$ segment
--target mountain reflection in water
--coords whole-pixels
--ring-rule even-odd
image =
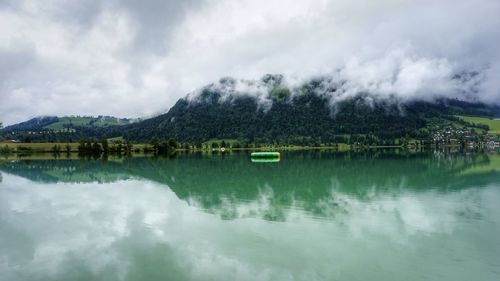
[[[396,154],[389,152],[367,153],[334,153],[305,151],[284,153],[279,163],[252,163],[248,154],[242,153],[216,155],[188,154],[172,158],[126,158],[118,160],[38,160],[0,161],[0,170],[3,174],[0,186],[0,280],[340,280],[402,280],[469,280],[478,276],[483,280],[497,280],[500,275],[500,247],[497,242],[500,232],[500,154],[448,154],[444,153]]]

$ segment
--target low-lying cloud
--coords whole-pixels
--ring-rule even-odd
[[[248,80],[259,79],[266,73],[281,73],[291,85],[319,76],[330,76],[332,82],[345,81],[342,91],[337,93],[339,100],[360,92],[366,92],[378,98],[394,96],[402,100],[420,99],[432,100],[441,96],[495,103],[500,100],[500,52],[498,48],[500,41],[500,2],[496,0],[450,0],[434,1],[384,0],[380,1],[356,0],[301,0],[292,2],[284,0],[254,1],[205,0],[175,1],[147,0],[138,5],[133,1],[79,1],[53,0],[41,2],[32,0],[15,1],[0,0],[0,121],[9,124],[37,115],[100,114],[127,117],[146,116],[165,111],[179,98],[223,77],[230,76]]]

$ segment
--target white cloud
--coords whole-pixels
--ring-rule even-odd
[[[496,75],[500,66],[500,52],[497,47],[500,41],[500,2],[495,0],[422,1],[396,0],[369,1],[363,0],[236,1],[222,0],[165,1],[147,0],[139,6],[133,1],[78,1],[54,0],[41,2],[32,0],[16,1],[0,1],[0,120],[8,124],[41,114],[106,114],[122,116],[143,116],[165,111],[180,97],[222,77],[229,76],[245,79],[256,79],[267,73],[280,73],[300,81],[316,75],[335,74],[351,79],[349,93],[357,89],[371,91],[380,96],[393,94],[405,99],[417,97],[431,99],[437,96],[470,96],[470,85],[457,84],[452,75],[469,71],[483,71],[480,85],[476,85],[478,99],[488,102],[500,101],[500,86]]]

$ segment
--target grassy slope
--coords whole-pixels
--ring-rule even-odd
[[[471,123],[488,125],[490,129],[488,133],[496,135],[500,135],[500,119],[493,119],[482,117],[462,116],[457,116],[460,118],[466,121]]]
[[[121,125],[127,123],[117,118],[103,118],[97,121],[92,124],[89,123],[97,118],[91,117],[61,117],[58,122],[49,125],[44,127],[45,128],[55,130],[60,130],[64,129],[64,125],[72,124],[76,126],[90,126],[101,127],[113,125]]]

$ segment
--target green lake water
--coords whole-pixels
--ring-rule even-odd
[[[102,160],[73,160],[61,158],[56,160],[0,160],[0,280],[301,280],[500,280],[500,153],[398,153],[391,151],[337,153],[313,151],[283,153],[279,163],[253,163],[248,153],[220,154],[185,154],[170,158],[130,158]]]

